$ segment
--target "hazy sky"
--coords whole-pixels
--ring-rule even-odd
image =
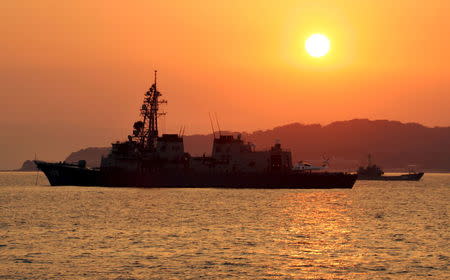
[[[357,118],[390,119],[406,122],[419,122],[429,126],[450,126],[450,1],[436,0],[420,1],[404,0],[266,1],[198,1],[16,1],[0,2],[0,130],[0,169],[18,167],[21,161],[34,157],[35,151],[41,159],[61,160],[71,151],[89,146],[108,146],[110,142],[127,137],[137,116],[143,94],[152,82],[154,68],[159,70],[159,88],[169,102],[165,109],[168,113],[160,129],[166,132],[177,132],[182,124],[186,126],[186,134],[210,132],[208,112],[217,112],[223,129],[249,131],[295,122],[328,124],[333,121]],[[309,57],[303,47],[305,39],[313,33],[324,33],[331,41],[331,52],[320,60]]]

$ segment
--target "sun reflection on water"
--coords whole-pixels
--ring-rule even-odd
[[[276,236],[282,237],[275,240],[278,246],[284,251],[284,255],[289,256],[289,262],[280,263],[283,271],[292,276],[302,274],[307,279],[312,278],[333,279],[336,275],[344,274],[347,279],[364,273],[356,271],[360,256],[353,254],[354,250],[350,235],[354,226],[350,213],[351,201],[347,193],[333,192],[302,192],[300,193],[288,193],[280,198],[285,206],[281,211],[285,218],[281,221],[281,225],[277,230]]]

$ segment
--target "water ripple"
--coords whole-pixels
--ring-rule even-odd
[[[124,189],[30,186],[36,175],[2,173],[0,179],[0,279],[228,279],[424,279],[448,279],[450,263],[449,199],[450,175],[428,173],[421,182],[360,182],[351,190],[253,190],[187,189]]]

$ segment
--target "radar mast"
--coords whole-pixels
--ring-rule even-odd
[[[137,141],[142,152],[151,152],[155,151],[156,147],[156,143],[158,135],[158,117],[167,114],[163,112],[161,113],[158,112],[160,104],[167,103],[167,100],[159,100],[159,97],[163,95],[158,91],[157,86],[157,71],[154,72],[154,82],[150,88],[145,92],[143,103],[140,110],[140,114],[142,118],[142,120],[135,122],[133,128],[133,136],[131,136],[131,140]]]

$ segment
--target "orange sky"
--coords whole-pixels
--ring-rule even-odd
[[[112,141],[125,138],[137,116],[143,93],[152,81],[153,69],[159,69],[159,88],[170,102],[165,109],[168,114],[160,130],[176,133],[181,125],[185,125],[187,134],[210,132],[208,112],[217,112],[223,129],[246,131],[269,128],[293,122],[326,124],[335,121],[355,118],[390,119],[406,122],[418,122],[431,126],[450,126],[450,21],[448,16],[450,1],[435,0],[421,1],[359,1],[349,0],[323,1],[217,1],[211,0],[169,1],[3,1],[0,5],[0,105],[1,153],[0,168],[14,168],[23,160],[34,156],[35,151],[42,159],[63,159],[70,151],[88,146],[107,146]],[[312,33],[322,33],[329,37],[332,43],[330,54],[320,59],[310,58],[303,49],[304,40]]]

